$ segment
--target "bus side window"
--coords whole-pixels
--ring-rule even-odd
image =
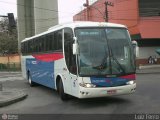
[[[30,53],[30,41],[27,41],[28,45],[28,53]]]
[[[31,51],[29,52],[33,53],[34,51],[34,47],[35,45],[34,40],[33,38],[30,42],[30,47]]]
[[[26,42],[24,42],[24,54],[26,54]]]
[[[62,30],[58,31],[58,42],[57,40],[58,46],[58,50],[62,51]]]
[[[45,44],[46,52],[50,51],[49,50],[49,36],[48,33],[45,37]]]
[[[37,38],[34,39],[35,43],[34,41],[35,47],[35,52],[38,53],[39,52],[38,43],[39,45],[38,40]]]
[[[28,54],[28,40],[25,44],[25,53]]]
[[[54,36],[54,32],[52,33],[51,34],[51,49],[52,51],[56,50],[56,45]]]
[[[54,47],[56,51],[62,51],[62,30],[61,30],[54,32]]]
[[[49,36],[48,49],[50,51],[52,51],[53,47],[53,36],[54,35],[50,34],[49,34],[48,38]]]
[[[65,28],[64,31],[64,47],[65,55],[66,63],[68,68],[71,73],[76,74],[76,69],[77,71],[76,64],[76,56],[72,54],[72,46],[74,41],[73,38],[73,32],[71,28]]]
[[[32,40],[30,40],[29,43],[29,53],[32,53],[33,45],[32,44]]]
[[[57,45],[58,46],[57,40],[58,42],[58,33],[56,32],[54,32],[54,46],[55,50],[59,50],[58,49]]]
[[[46,41],[44,36],[42,36],[42,51],[46,52],[46,44],[45,43]]]
[[[39,48],[39,52],[42,52],[42,40],[40,36],[38,39],[39,46],[38,44]]]

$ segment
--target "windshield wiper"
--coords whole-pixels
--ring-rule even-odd
[[[125,71],[125,70],[119,62],[116,57],[114,57],[112,50],[111,48],[110,50],[110,58],[112,58],[117,64],[122,71],[123,74],[127,73]]]
[[[107,59],[109,56],[109,55],[106,50],[105,48],[105,55],[100,65],[98,66],[93,66],[94,69],[102,70],[106,68],[107,66]]]

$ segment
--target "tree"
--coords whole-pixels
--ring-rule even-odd
[[[17,30],[18,29],[9,27],[8,19],[2,19],[0,22],[0,54],[2,55],[7,54],[11,54],[18,53],[18,41],[17,34]]]

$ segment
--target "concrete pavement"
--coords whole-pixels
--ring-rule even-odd
[[[26,98],[28,95],[21,90],[19,90],[13,89],[15,90],[11,89],[5,89],[1,91],[0,92],[0,107],[6,106],[14,103],[22,100]]]
[[[160,74],[160,65],[158,64],[151,64],[147,65],[139,66],[139,68],[137,68],[136,73],[139,74]]]
[[[22,72],[0,72],[0,107],[3,107],[14,103],[22,100],[25,99],[28,95],[21,90],[22,89],[13,88],[5,87],[4,85],[6,81],[11,81],[9,82],[17,80],[23,80],[21,73]]]

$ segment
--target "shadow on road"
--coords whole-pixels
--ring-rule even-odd
[[[127,99],[122,98],[118,97],[103,97],[101,98],[96,98],[82,99],[75,99],[77,98],[72,99],[72,101],[76,101],[79,102],[79,105],[84,107],[85,106],[90,107],[94,106],[92,107],[105,106],[103,105],[107,106],[105,105],[117,104],[115,105],[120,104],[127,104],[131,102],[132,101],[130,101]]]
[[[65,101],[62,101],[59,96],[56,90],[50,89],[44,86],[38,85],[36,86],[31,88],[32,90],[30,91],[34,92],[32,91],[37,91],[41,92],[39,94],[41,95],[45,93],[44,97],[45,96],[49,96],[55,100],[59,100],[59,102],[57,101],[59,103],[65,106],[74,106],[80,108],[93,108],[106,106],[117,105],[123,105],[123,104],[127,105],[131,103],[130,99],[126,99],[128,98],[128,94],[126,98],[125,95],[117,96],[106,97],[96,98],[79,99],[71,96],[70,95],[69,100]],[[28,84],[27,82],[26,84]],[[31,94],[33,94],[32,92]],[[37,97],[37,94],[36,95]]]

